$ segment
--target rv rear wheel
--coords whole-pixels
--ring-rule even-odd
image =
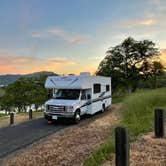
[[[79,109],[78,111],[77,109],[74,116],[74,123],[77,124],[79,123],[81,118],[80,113]]]

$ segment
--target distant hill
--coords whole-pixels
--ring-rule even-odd
[[[53,72],[45,71],[40,71],[42,72],[38,72],[27,74],[14,74],[0,75],[0,85],[8,85],[14,82],[19,79],[19,78],[23,76],[24,77],[38,77],[42,75],[47,75],[45,76],[49,75],[47,76],[52,75],[59,75]]]

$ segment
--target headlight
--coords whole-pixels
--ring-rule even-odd
[[[65,106],[65,111],[73,111],[73,106]]]

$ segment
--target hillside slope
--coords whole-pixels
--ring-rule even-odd
[[[20,78],[21,77],[39,77],[41,75],[59,75],[53,72],[45,71],[40,71],[42,72],[38,72],[27,74],[14,74],[0,75],[0,85],[8,85],[14,82]]]

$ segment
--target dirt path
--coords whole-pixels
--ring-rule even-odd
[[[131,146],[131,166],[166,166],[166,138],[160,139],[158,139],[154,138],[154,134],[152,133],[148,133],[150,134],[145,135],[139,139],[134,143]],[[165,127],[166,129],[166,126]]]
[[[84,120],[78,125],[72,126],[58,132],[48,137],[37,142],[24,150],[19,152],[14,155],[10,156],[4,160],[3,166],[38,166],[78,166],[82,165],[83,160],[98,146],[103,143],[106,138],[110,134],[110,130],[113,124],[119,121],[118,111],[121,105],[112,105],[111,110],[107,111],[101,115],[101,114],[95,116],[88,119]]]
[[[130,166],[166,166],[166,137],[161,139],[158,139],[154,138],[154,133],[151,132],[141,137],[135,142],[131,144],[130,159]],[[114,166],[115,160],[115,156],[111,156],[113,157],[108,161],[103,164],[103,166]],[[166,132],[166,124],[165,126],[165,134]]]

